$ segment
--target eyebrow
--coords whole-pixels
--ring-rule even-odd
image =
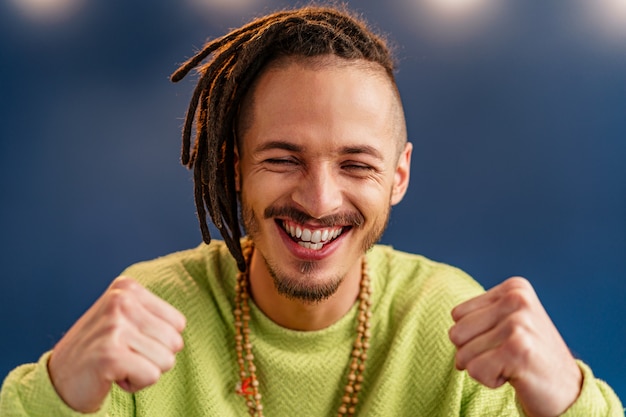
[[[363,145],[359,146],[347,146],[342,148],[340,154],[366,154],[383,161],[383,156],[380,151],[373,147],[368,145]]]
[[[280,149],[295,152],[302,152],[304,148],[298,145],[286,141],[276,140],[274,141],[270,141],[262,144],[255,149],[255,153],[257,153],[275,149]]]
[[[279,140],[271,141],[262,144],[255,149],[255,153],[257,153],[275,149],[280,149],[292,152],[304,152],[304,147],[290,142]],[[340,149],[339,154],[346,155],[366,154],[380,160],[384,159],[379,150],[369,145],[361,145],[357,146],[345,146]]]

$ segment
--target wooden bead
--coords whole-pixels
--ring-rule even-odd
[[[235,284],[235,308],[233,309],[237,360],[240,370],[240,387],[250,383],[252,391],[245,394],[249,414],[258,417],[263,417],[262,395],[258,390],[259,382],[256,377],[256,367],[254,363],[253,346],[249,339],[251,331],[248,325],[251,319],[249,301],[249,269],[253,251],[252,241],[248,239],[242,249],[246,264],[246,271],[240,272],[237,276]],[[365,256],[363,258],[362,265],[357,322],[356,329],[357,333],[351,354],[351,358],[348,368],[348,382],[345,387],[345,393],[342,398],[342,403],[338,411],[338,416],[353,415],[357,412],[355,406],[358,402],[357,394],[361,390],[365,366],[371,333],[370,329],[371,309],[371,282]],[[247,364],[247,373],[245,369]]]

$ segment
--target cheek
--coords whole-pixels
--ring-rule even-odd
[[[240,192],[240,198],[242,209],[242,217],[244,217],[244,224],[254,222],[257,230],[263,228],[264,216],[265,211],[270,207],[278,204],[281,195],[276,186],[272,184],[272,181],[261,181],[248,177],[244,177],[242,183],[242,192]]]
[[[288,206],[293,204],[292,197],[299,184],[298,178],[293,176],[288,177],[262,171],[248,173],[248,175],[242,177],[242,188],[245,192],[246,202],[253,207],[257,215],[257,220],[262,220],[265,210],[274,206]]]
[[[376,182],[372,182],[372,183],[356,186],[352,183],[350,187],[345,188],[348,190],[347,195],[352,204],[367,217],[375,216],[377,212],[386,210],[390,206],[391,190],[391,184]]]
[[[263,210],[262,206],[249,200],[248,195],[242,193],[240,194],[241,208],[241,220],[246,234],[252,237],[258,236],[261,231],[262,226]]]

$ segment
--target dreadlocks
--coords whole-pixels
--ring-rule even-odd
[[[384,40],[367,28],[363,21],[349,13],[345,8],[311,7],[282,11],[259,18],[240,28],[220,38],[207,42],[202,50],[186,62],[172,74],[171,81],[177,82],[184,78],[190,71],[211,55],[210,60],[198,68],[200,76],[190,102],[182,134],[182,163],[193,170],[195,201],[203,239],[208,244],[211,238],[206,218],[208,213],[223,237],[240,270],[244,271],[246,267],[240,243],[241,231],[239,223],[238,206],[234,170],[234,152],[236,144],[236,126],[240,104],[243,98],[263,67],[269,62],[283,56],[312,57],[327,54],[332,54],[350,60],[360,59],[381,64],[393,82],[394,63]],[[194,117],[196,125],[195,143],[191,151]]]

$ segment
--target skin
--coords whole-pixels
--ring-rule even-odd
[[[515,389],[517,397],[528,417],[559,416],[577,399],[582,387],[582,373],[562,338],[543,307],[529,282],[522,277],[512,277],[487,292],[456,307],[451,313],[456,324],[449,331],[450,338],[457,348],[456,365],[459,370],[465,369],[474,379],[491,388],[499,387],[508,381]]]
[[[135,392],[155,383],[162,374],[174,366],[176,353],[183,348],[182,332],[185,326],[185,317],[173,307],[144,288],[130,277],[119,277],[82,317],[72,327],[56,345],[48,362],[48,369],[53,385],[62,399],[74,410],[86,413],[97,411],[115,382],[128,392]]]
[[[395,89],[382,68],[369,64],[327,56],[312,60],[292,59],[270,66],[259,77],[244,107],[245,111],[236,163],[236,179],[241,198],[245,227],[256,244],[250,270],[252,297],[264,313],[277,323],[290,329],[311,330],[325,328],[347,313],[357,298],[364,251],[377,240],[385,227],[391,206],[403,200],[409,181],[411,145],[405,141],[401,104]],[[458,306],[451,312],[455,323],[449,331],[450,341],[457,347],[456,366],[484,385],[494,388],[508,382],[515,388],[518,399],[529,417],[559,416],[576,400],[582,385],[581,372],[529,283],[524,278],[511,278],[483,294]],[[131,393],[156,383],[162,374],[174,366],[176,353],[183,348],[182,332],[186,322],[182,314],[128,277],[119,277],[66,334],[54,349],[47,368],[58,394],[71,408],[85,413],[98,410],[114,382]],[[301,247],[290,238],[281,226],[286,222],[313,230],[343,226],[343,234],[319,251]],[[303,294],[323,294],[315,299]],[[285,281],[292,290],[281,289]]]
[[[345,314],[354,303],[359,291],[363,253],[378,240],[386,225],[391,205],[398,203],[405,194],[409,179],[411,146],[395,123],[402,111],[394,87],[381,66],[360,61],[350,63],[333,55],[312,59],[286,59],[266,69],[257,79],[244,116],[247,125],[240,133],[240,144],[236,166],[245,228],[256,245],[250,268],[251,293],[256,303],[272,320],[285,327],[300,330],[315,330],[329,326]],[[312,230],[342,226],[342,235],[319,251],[302,248],[284,232],[282,225],[286,222]],[[285,281],[305,292],[320,292],[336,286],[317,302],[276,291]]]

